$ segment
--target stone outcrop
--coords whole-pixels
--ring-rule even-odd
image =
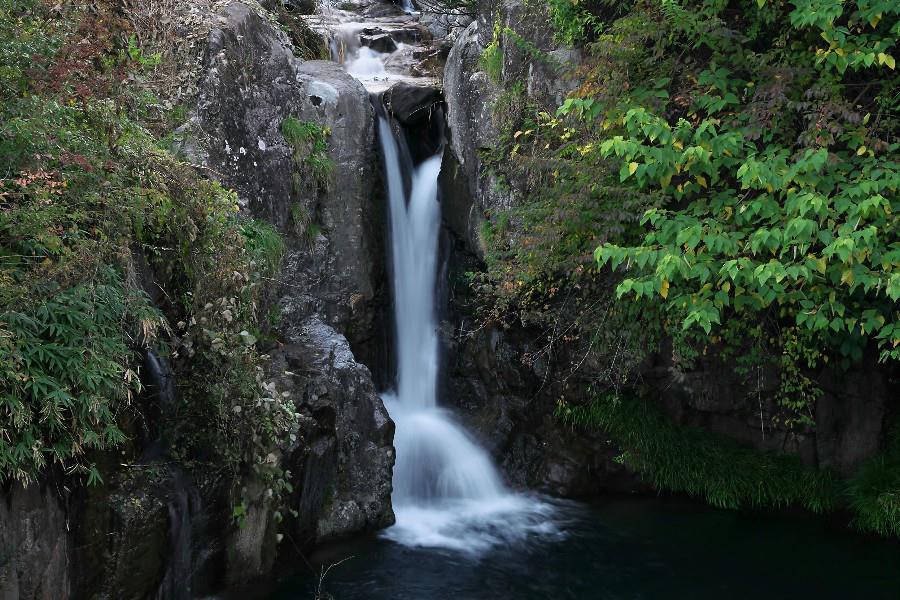
[[[269,352],[268,374],[280,393],[291,398],[305,418],[300,445],[283,465],[294,474],[292,507],[301,515],[292,525],[302,543],[311,544],[362,531],[381,528],[394,522],[390,504],[393,426],[377,394],[370,371],[356,360],[350,348],[364,348],[375,337],[384,278],[383,209],[374,183],[380,179],[374,147],[374,114],[367,92],[335,62],[297,60],[285,35],[247,6],[237,2],[224,9],[222,25],[211,33],[205,78],[201,85],[195,114],[186,130],[185,150],[235,191],[250,214],[273,223],[285,236],[286,251],[274,296],[280,319],[272,331],[279,341]],[[326,133],[330,166],[325,177],[311,175],[298,164],[295,149],[283,138],[282,125],[289,117]],[[254,523],[261,539],[265,522]],[[262,573],[266,562],[258,559]]]
[[[285,284],[279,293],[283,319],[287,328],[314,313],[321,313],[327,322],[346,334],[356,346],[371,329],[378,284],[383,280],[383,210],[376,191],[379,174],[374,151],[374,115],[365,89],[337,64],[323,61],[302,62],[293,56],[286,36],[242,3],[232,3],[223,14],[225,25],[211,33],[206,80],[202,82],[196,113],[188,128],[184,150],[236,191],[251,215],[268,220],[287,235],[288,249],[284,269],[278,279]],[[317,125],[328,133],[328,156],[333,165],[326,184],[295,178],[294,151],[282,135],[281,126],[288,117]],[[297,214],[302,214],[304,231],[296,231]]]
[[[458,190],[454,194],[445,196],[444,212],[446,220],[455,233],[465,240],[467,247],[483,259],[486,250],[481,234],[485,210],[491,207],[509,207],[509,197],[494,186],[493,175],[483,172],[480,151],[494,146],[499,135],[491,109],[500,92],[499,88],[479,66],[480,57],[488,42],[481,42],[481,31],[487,26],[482,21],[473,21],[464,31],[450,52],[444,73],[444,94],[446,103],[451,155],[445,161],[441,174],[443,188]]]
[[[555,46],[546,6],[540,3],[525,3],[514,0],[508,0],[497,7],[487,1],[480,4],[478,17],[459,33],[447,59],[443,81],[452,154],[441,173],[445,187],[467,191],[465,195],[455,194],[449,197],[445,212],[448,223],[476,254],[483,258],[485,249],[481,233],[486,213],[506,211],[517,204],[516,181],[501,182],[492,171],[484,169],[481,153],[495,146],[500,133],[493,108],[498,99],[518,84],[523,84],[522,91],[536,102],[553,111],[577,85],[568,72],[576,65],[580,55],[575,49]],[[483,68],[481,58],[486,48],[493,42],[495,19],[500,28],[511,28],[545,54],[544,60],[536,61],[511,38],[504,35],[498,40],[501,59],[499,80],[495,81]]]
[[[383,93],[383,101],[389,112],[397,121],[408,127],[418,127],[428,122],[436,106],[442,105],[443,100],[440,90],[434,87],[411,84],[404,82],[399,82]]]
[[[355,533],[383,528],[393,523],[393,514],[390,502],[392,468],[394,461],[393,436],[394,426],[375,390],[368,368],[356,360],[345,337],[315,315],[285,332],[285,343],[271,353],[270,370],[277,389],[292,396],[305,417],[300,435],[304,441],[285,462],[296,478],[295,493],[289,504],[300,514],[294,527],[297,540],[306,543],[318,543]]]

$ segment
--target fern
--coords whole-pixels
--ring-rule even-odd
[[[28,309],[0,313],[0,438],[0,482],[11,479],[27,482],[48,464],[57,463],[71,470],[91,473],[92,482],[100,476],[85,455],[89,450],[103,450],[121,445],[127,439],[118,424],[119,412],[129,405],[132,395],[140,391],[140,383],[136,373],[136,325],[140,322],[151,325],[145,331],[150,332],[161,322],[143,293],[127,289],[120,275],[113,268],[104,268],[93,280],[60,292]]]

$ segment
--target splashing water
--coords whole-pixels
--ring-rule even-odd
[[[438,343],[435,291],[438,268],[438,241],[440,230],[440,208],[437,198],[437,183],[441,161],[440,154],[427,160],[414,171],[408,204],[404,192],[398,147],[388,122],[382,118],[378,124],[385,163],[389,199],[398,366],[396,393],[384,395],[385,404],[396,424],[395,446],[397,453],[393,479],[394,490],[392,498],[398,523],[384,534],[399,543],[414,546],[436,546],[475,553],[535,533],[556,533],[549,506],[526,496],[509,493],[485,451],[472,441],[448,413],[437,407]]]
[[[346,65],[346,69],[350,75],[357,77],[369,77],[382,75],[386,75],[386,68],[381,56],[376,52],[366,46],[362,46],[358,50],[356,57],[348,61]]]

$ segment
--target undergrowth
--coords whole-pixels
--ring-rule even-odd
[[[864,463],[851,478],[844,480],[829,470],[804,467],[796,457],[759,452],[703,430],[675,424],[648,402],[638,398],[602,393],[585,405],[575,405],[560,401],[556,409],[556,417],[571,427],[605,431],[624,449],[618,460],[638,471],[642,477],[657,489],[683,493],[702,498],[711,505],[726,509],[800,506],[814,512],[829,512],[845,506],[853,512],[852,526],[884,536],[900,536],[900,428],[894,427],[891,443],[885,453]]]
[[[109,2],[72,2],[53,8],[37,0],[0,0],[0,189],[0,480],[33,481],[54,462],[73,473],[87,473],[90,484],[100,480],[96,453],[124,446],[141,411],[139,376],[143,353],[153,350],[170,356],[180,382],[178,404],[169,418],[173,455],[185,463],[220,470],[234,479],[253,469],[278,490],[283,477],[272,458],[296,433],[297,413],[265,381],[256,344],[262,289],[277,271],[282,251],[281,237],[271,226],[240,216],[236,195],[173,157],[145,120],[151,80],[160,62],[159,55],[144,56],[126,22]],[[154,128],[176,119],[153,119]],[[159,297],[153,306],[148,293]]]
[[[566,424],[583,428],[600,428],[614,438],[625,451],[620,460],[636,469],[656,488],[702,497],[711,505],[722,508],[801,506],[815,512],[830,511],[836,507],[839,495],[838,478],[830,472],[805,469],[795,457],[759,453],[699,429],[677,426],[648,403],[639,399],[622,399],[613,394],[596,397],[590,404],[575,406],[563,403],[557,406],[557,415]]]

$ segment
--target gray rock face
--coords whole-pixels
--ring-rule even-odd
[[[12,483],[9,489],[4,489],[0,502],[0,597],[12,600],[53,600],[70,597],[70,586],[68,567],[68,555],[72,550],[68,535],[65,513],[57,494],[50,486],[43,487],[33,484],[27,487]]]
[[[445,187],[460,191],[466,190],[467,194],[453,193],[446,198],[445,212],[449,224],[459,236],[466,240],[470,249],[483,258],[485,248],[480,232],[486,213],[508,210],[517,204],[521,195],[516,193],[517,181],[507,181],[503,186],[497,177],[483,168],[480,153],[496,146],[500,134],[493,112],[495,101],[515,83],[524,83],[523,89],[531,98],[552,112],[578,84],[569,75],[569,71],[580,59],[579,53],[572,49],[555,47],[544,4],[507,0],[498,6],[480,6],[478,20],[472,22],[460,33],[448,57],[444,72],[444,92],[451,145],[456,164],[441,173]],[[492,42],[495,17],[501,26],[511,28],[547,54],[543,61],[533,61],[527,53],[506,36],[501,39],[502,66],[501,71],[502,84],[494,81],[482,69],[480,60],[485,48]]]
[[[585,434],[566,431],[552,415],[556,400],[561,394],[575,395],[579,393],[576,382],[568,391],[548,376],[547,365],[540,360],[530,364],[523,360],[526,354],[536,351],[525,332],[512,330],[507,332],[488,328],[449,344],[448,353],[447,397],[461,408],[467,424],[500,464],[510,482],[519,488],[535,489],[557,496],[571,497],[590,496],[609,491],[629,492],[647,489],[636,474],[613,460],[620,452],[613,441],[599,434]],[[470,329],[472,325],[464,319],[459,329]]]
[[[731,365],[711,357],[702,359],[691,372],[676,372],[669,361],[670,354],[665,346],[655,358],[655,365],[642,373],[645,380],[650,383],[663,409],[677,422],[721,434],[761,451],[795,454],[808,466],[828,468],[849,476],[859,464],[879,451],[885,432],[885,417],[890,411],[889,377],[869,363],[848,372],[826,369],[816,376],[817,385],[824,391],[814,407],[815,427],[785,425],[785,411],[774,400],[779,387],[778,371],[772,366],[764,367],[748,378],[736,375]]]
[[[495,205],[499,207],[509,203],[491,184],[491,176],[482,172],[480,151],[495,146],[499,134],[491,112],[493,104],[500,92],[499,88],[478,65],[484,46],[480,41],[479,30],[485,25],[474,20],[463,32],[449,54],[444,73],[444,89],[451,148],[455,164],[441,170],[444,188],[453,188],[458,192],[445,197],[444,211],[449,224],[473,252],[483,259],[486,248],[480,234],[486,209]]]
[[[297,60],[284,34],[243,3],[233,2],[223,11],[221,26],[210,34],[205,79],[201,82],[197,108],[189,127],[185,150],[236,192],[247,211],[274,224],[285,235],[286,251],[274,296],[281,318],[274,331],[281,343],[271,351],[267,371],[279,391],[292,399],[305,417],[299,445],[282,466],[292,471],[295,494],[291,507],[298,511],[295,539],[310,544],[393,523],[390,501],[393,425],[376,393],[369,370],[355,359],[350,345],[364,346],[373,335],[384,272],[383,232],[384,210],[377,192],[379,175],[374,148],[374,112],[364,87],[333,62]],[[327,131],[329,168],[324,178],[301,168],[282,132],[282,124],[289,117]],[[257,566],[254,574],[264,573],[269,564],[256,547],[268,541],[268,515],[251,513],[253,534],[235,540],[235,552]]]
[[[292,505],[301,513],[296,528],[297,538],[305,543],[321,542],[358,532],[379,529],[394,523],[390,501],[392,468],[394,461],[393,437],[394,425],[376,392],[368,369],[354,358],[346,338],[316,316],[287,331],[287,343],[271,354],[270,375],[278,390],[291,395],[305,417],[301,444],[286,463],[299,482]]]

